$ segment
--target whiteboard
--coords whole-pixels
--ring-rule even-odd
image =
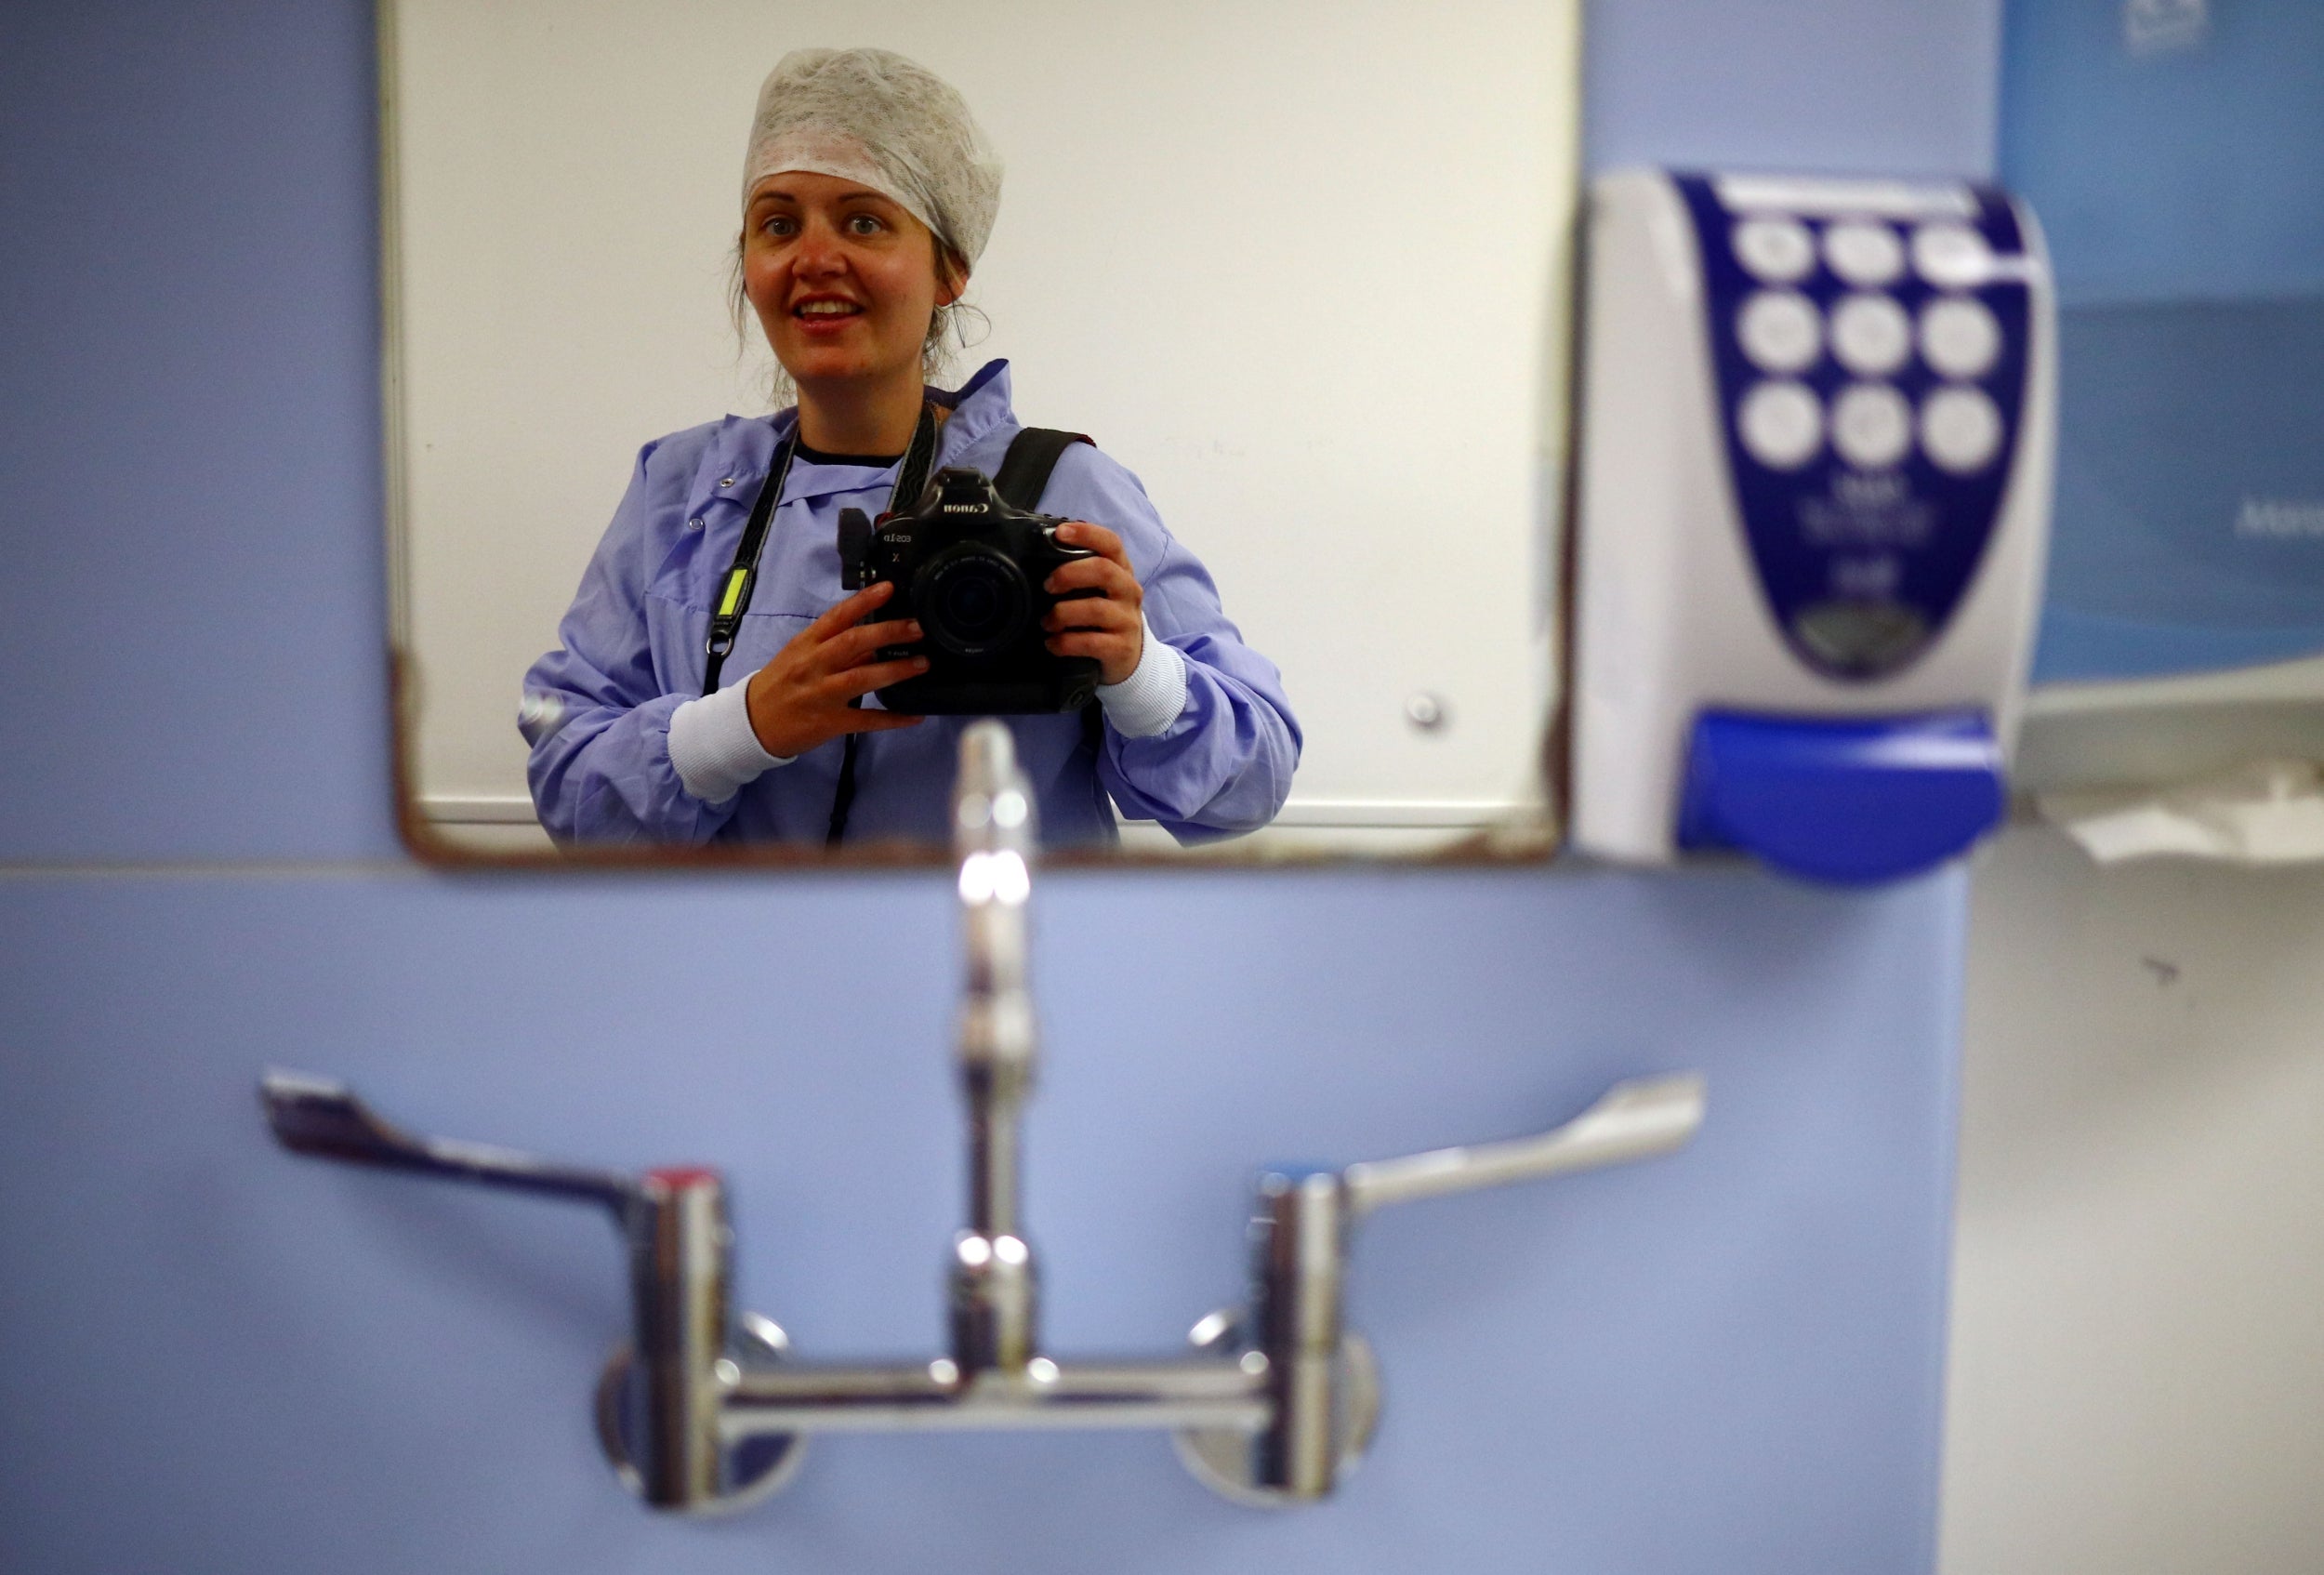
[[[1009,166],[997,230],[969,289],[990,326],[946,379],[1007,357],[1022,419],[1089,432],[1141,478],[1170,529],[1208,564],[1248,642],[1277,663],[1307,742],[1279,827],[1236,851],[1425,851],[1494,827],[1539,841],[1543,730],[1557,681],[1553,575],[1563,473],[1570,239],[1578,182],[1578,2],[1130,5],[998,0],[973,7],[879,0],[838,9],[739,0],[393,0],[382,18],[390,490],[407,786],[429,822],[534,836],[515,715],[522,672],[545,650],[645,441],[726,414],[768,411],[765,347],[738,340],[726,303],[744,143],[759,80],[793,46],[877,45],[909,54],[960,87]]]

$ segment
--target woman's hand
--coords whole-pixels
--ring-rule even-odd
[[[878,663],[873,659],[881,647],[918,641],[924,632],[917,621],[861,622],[893,596],[893,583],[883,580],[837,603],[807,627],[747,681],[746,705],[751,724],[762,748],[777,757],[797,756],[843,735],[913,726],[923,718],[850,707],[851,700],[925,671],[930,664],[922,655]]]
[[[1085,521],[1062,523],[1055,534],[1060,543],[1089,550],[1097,556],[1074,561],[1054,571],[1044,584],[1050,595],[1095,589],[1099,595],[1059,602],[1044,619],[1047,650],[1056,655],[1094,657],[1101,663],[1100,682],[1110,685],[1125,682],[1136,668],[1143,652],[1142,590],[1116,533]]]

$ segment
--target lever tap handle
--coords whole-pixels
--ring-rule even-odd
[[[1574,1120],[1536,1136],[1352,1165],[1339,1171],[1288,1168],[1261,1172],[1251,1230],[1253,1304],[1248,1326],[1254,1349],[1264,1357],[1273,1419],[1245,1441],[1209,1439],[1195,1446],[1211,1470],[1223,1459],[1230,1486],[1270,1502],[1311,1501],[1328,1495],[1342,1466],[1361,1450],[1376,1398],[1369,1388],[1368,1357],[1343,1327],[1345,1268],[1354,1220],[1380,1206],[1647,1158],[1679,1147],[1698,1129],[1704,1111],[1704,1079],[1692,1073],[1620,1082]]]
[[[727,1455],[720,1433],[721,1382],[718,1375],[730,1333],[731,1234],[722,1181],[714,1170],[661,1168],[637,1177],[555,1163],[492,1145],[417,1136],[383,1120],[343,1084],[309,1074],[273,1069],[260,1080],[261,1104],[276,1138],[296,1152],[605,1205],[627,1245],[634,1330],[631,1348],[619,1361],[611,1414],[634,1418],[634,1440],[625,1434],[622,1460],[648,1502],[660,1507],[698,1508],[716,1503],[726,1491]]]
[[[420,1137],[384,1120],[342,1083],[307,1073],[277,1069],[267,1072],[260,1081],[260,1102],[275,1136],[287,1148],[310,1155],[414,1171],[605,1205],[624,1224],[640,1196],[640,1184],[622,1174],[560,1164],[488,1145]]]
[[[1705,1109],[1705,1079],[1697,1072],[1619,1082],[1578,1117],[1547,1132],[1513,1140],[1442,1149],[1393,1159],[1350,1165],[1340,1173],[1349,1214],[1356,1217],[1385,1205],[1600,1167],[1664,1154],[1684,1145],[1700,1126]]]

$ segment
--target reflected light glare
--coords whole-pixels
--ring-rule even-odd
[[[993,1246],[994,1254],[1003,1264],[1021,1265],[1027,1262],[1029,1254],[1026,1244],[1021,1239],[1012,1236],[1002,1236],[995,1239]]]
[[[1014,789],[1005,791],[995,800],[992,808],[992,819],[1003,828],[1014,828],[1025,821],[1028,806],[1025,798]]]
[[[1022,856],[1014,851],[1006,850],[998,852],[973,852],[964,858],[959,870],[958,890],[962,901],[975,906],[997,901],[1013,906],[1026,901],[1030,893],[1030,873]]]
[[[987,1239],[980,1236],[970,1235],[963,1238],[958,1244],[957,1254],[961,1263],[971,1268],[981,1268],[988,1263],[992,1255],[992,1245]]]

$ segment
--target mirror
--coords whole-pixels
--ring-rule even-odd
[[[390,501],[405,827],[424,855],[549,856],[529,794],[518,706],[648,441],[731,414],[765,418],[772,359],[755,321],[739,339],[727,304],[744,147],[760,79],[794,46],[874,45],[909,55],[960,89],[1008,167],[997,224],[969,284],[970,341],[938,384],[954,388],[1004,358],[1022,420],[1086,433],[1138,479],[1173,536],[1205,564],[1246,644],[1275,664],[1304,743],[1287,802],[1265,829],[1184,849],[1150,820],[1121,825],[1123,854],[1236,861],[1286,857],[1544,854],[1555,840],[1541,769],[1557,678],[1557,522],[1562,504],[1572,216],[1578,192],[1578,0],[1444,7],[1408,0],[1325,13],[1293,3],[1136,7],[999,0],[971,11],[914,0],[832,7],[761,3],[393,0],[381,14]],[[774,858],[825,856],[803,845],[754,850]]]

